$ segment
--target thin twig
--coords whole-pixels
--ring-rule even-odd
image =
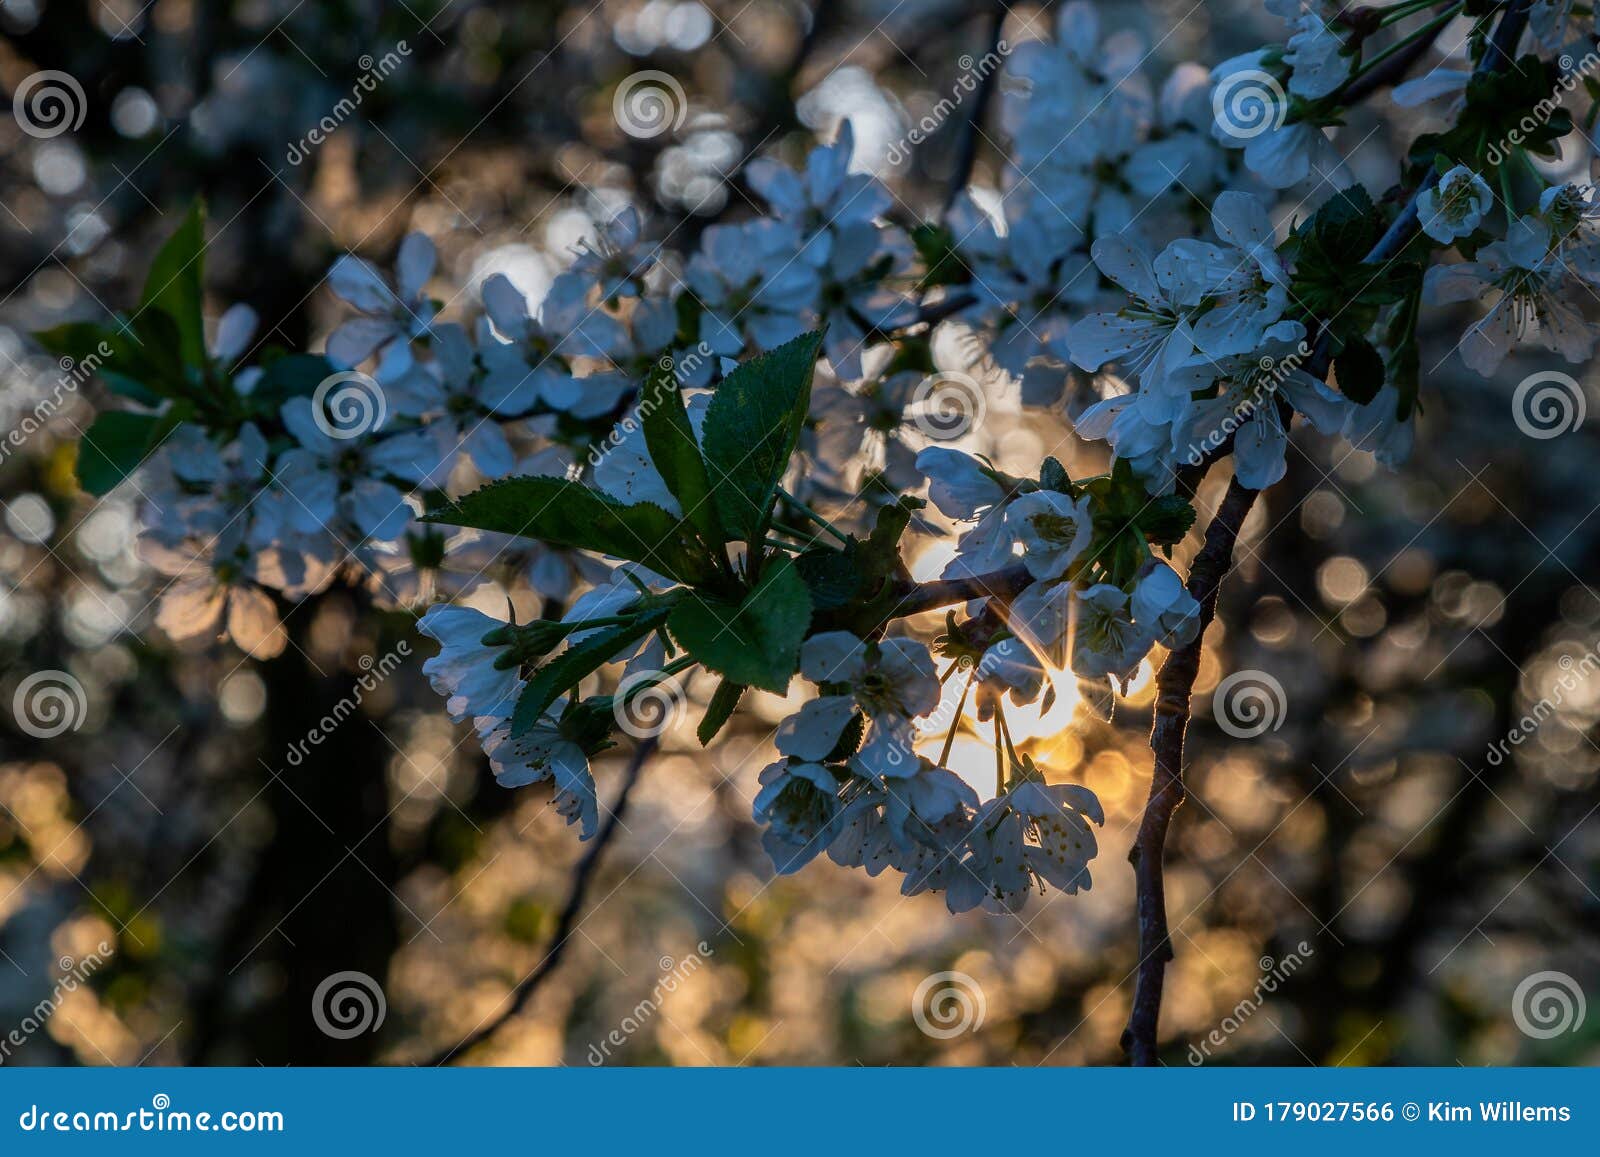
[[[1172,815],[1185,796],[1183,776],[1183,744],[1190,713],[1192,689],[1198,673],[1204,632],[1214,617],[1221,581],[1231,566],[1237,536],[1259,492],[1242,485],[1235,476],[1206,533],[1205,543],[1189,570],[1188,590],[1200,605],[1200,629],[1191,643],[1170,653],[1158,673],[1155,715],[1150,742],[1155,758],[1150,792],[1139,831],[1129,854],[1136,875],[1139,940],[1139,963],[1133,1009],[1122,1043],[1134,1066],[1156,1063],[1156,1041],[1166,962],[1172,958],[1164,895],[1164,844]]]
[[[947,214],[970,181],[976,162],[983,125],[995,87],[995,76],[999,69],[992,67],[979,78],[977,93],[969,115],[962,123],[944,208]],[[1001,35],[1009,9],[1003,3],[995,3],[990,16],[987,53],[974,67],[982,66],[1000,50]]]
[[[441,1066],[464,1054],[493,1035],[525,1006],[544,981],[558,966],[573,935],[591,883],[602,855],[618,828],[643,767],[658,746],[658,738],[651,736],[640,741],[627,767],[615,802],[603,821],[590,846],[575,866],[569,896],[559,916],[546,955],[506,998],[508,1003],[493,1019],[480,1025],[457,1044],[434,1055],[420,1064],[433,1067]]]

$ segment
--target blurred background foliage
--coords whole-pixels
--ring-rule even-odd
[[[1530,1041],[1510,1020],[1511,989],[1532,970],[1560,968],[1600,995],[1599,681],[1579,685],[1504,759],[1488,751],[1600,638],[1597,422],[1550,443],[1515,436],[1504,391],[1460,371],[1443,332],[1432,341],[1416,455],[1398,475],[1313,439],[1249,521],[1199,681],[1187,805],[1168,848],[1176,957],[1163,1027],[1177,1065],[1292,951],[1304,964],[1211,1051],[1211,1063],[1579,1063],[1600,1057],[1600,1013],[1573,1035]],[[501,270],[536,298],[599,218],[636,204],[652,234],[686,250],[709,221],[751,211],[736,170],[755,149],[794,159],[849,114],[862,157],[892,183],[908,216],[936,216],[962,147],[953,123],[892,167],[889,146],[953,85],[962,55],[981,56],[997,23],[1013,43],[1049,30],[1046,7],[958,0],[618,0],[506,3],[421,0],[2,0],[0,89],[44,68],[69,72],[87,90],[87,119],[76,132],[39,141],[0,118],[0,426],[15,429],[61,377],[26,334],[69,318],[102,317],[134,301],[152,252],[196,195],[210,206],[209,313],[246,301],[276,344],[314,348],[336,315],[321,274],[346,249],[384,260],[412,228],[435,237],[451,292]],[[508,990],[542,960],[580,850],[539,789],[502,791],[421,677],[426,643],[350,589],[322,594],[287,613],[291,646],[263,662],[216,643],[176,648],[149,625],[159,578],[137,557],[131,488],[92,504],[71,482],[75,438],[92,416],[98,387],[72,391],[44,429],[0,460],[0,700],[37,669],[69,670],[87,690],[88,717],[75,732],[38,740],[0,711],[0,1032],[24,1020],[73,961],[110,942],[113,956],[8,1058],[10,1063],[409,1063],[451,1046],[500,1010]],[[1094,788],[1109,811],[1092,892],[1030,905],[1024,919],[945,915],[941,902],[821,861],[775,880],[748,817],[782,701],[753,696],[735,728],[702,752],[686,715],[648,766],[559,971],[467,1063],[755,1064],[1118,1063],[1134,963],[1132,877],[1124,860],[1148,783],[1149,669],[1129,707],[1107,724],[1067,701],[1029,727],[1040,764]],[[1108,23],[1143,30],[1158,59],[1213,61],[1268,39],[1271,20],[1251,2],[1105,4]],[[1270,671],[1287,689],[1286,722],[1259,740],[1234,740],[1209,721],[1210,689],[1238,667]],[[1052,426],[998,384],[978,448],[1023,475],[1067,434],[1070,393]],[[667,71],[685,88],[690,113],[678,131],[639,141],[619,132],[610,110],[616,85],[641,68]],[[309,1003],[325,976],[352,968],[382,980],[388,1005],[381,1031],[339,1041],[316,1029]],[[964,971],[982,986],[983,1024],[946,1040],[918,1030],[911,997],[924,976]],[[1355,173],[1387,186],[1397,151],[1427,120],[1380,97],[1349,136]],[[325,743],[296,762],[289,753],[376,657],[409,639],[412,654]],[[290,148],[389,52],[400,65],[297,164]],[[995,183],[998,128],[980,137],[975,179]],[[1076,475],[1101,465],[1070,438],[1062,458]]]

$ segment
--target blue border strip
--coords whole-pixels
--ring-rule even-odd
[[[590,1070],[568,1069],[255,1069],[0,1069],[0,1152],[249,1150],[304,1153],[368,1151],[433,1152],[484,1140],[530,1153],[588,1151],[648,1154],[806,1154],[861,1151],[998,1154],[1017,1146],[1066,1153],[1084,1145],[1115,1145],[1147,1153],[1155,1145],[1250,1146],[1283,1144],[1299,1154],[1413,1151],[1419,1145],[1448,1146],[1452,1156],[1481,1151],[1503,1157],[1505,1143],[1583,1145],[1591,1153],[1600,1137],[1600,1069],[1166,1069],[896,1069]]]

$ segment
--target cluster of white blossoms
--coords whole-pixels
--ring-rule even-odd
[[[1600,207],[1590,186],[1545,183],[1534,165],[1572,125],[1558,112],[1491,164],[1496,125],[1517,125],[1561,67],[1536,55],[1593,36],[1593,16],[1544,0],[1501,52],[1532,42],[1517,70],[1486,70],[1484,37],[1469,42],[1476,73],[1404,97],[1453,95],[1459,129],[1417,143],[1395,198],[1372,199],[1345,175],[1336,137],[1345,95],[1397,51],[1466,11],[1461,3],[1403,1],[1354,23],[1337,3],[1269,0],[1285,39],[1212,69],[1186,62],[1154,84],[1139,36],[1103,33],[1093,5],[1061,7],[1054,38],[1018,46],[1011,57],[1001,119],[1012,146],[1002,190],[969,189],[938,223],[910,223],[888,187],[857,168],[849,123],[798,170],[761,158],[742,175],[767,212],[706,228],[694,254],[660,252],[633,208],[606,222],[535,304],[499,274],[482,281],[478,310],[434,299],[437,254],[426,236],[406,237],[391,278],[354,255],[335,263],[328,285],[353,311],[316,355],[282,355],[244,366],[256,319],[235,307],[204,344],[198,290],[148,293],[140,336],[167,354],[119,353],[106,377],[141,409],[104,415],[87,441],[102,488],[140,465],[149,557],[170,576],[157,621],[175,639],[223,632],[257,656],[285,645],[278,607],[345,580],[385,605],[412,608],[441,651],[425,667],[453,719],[472,724],[501,784],[551,783],[557,809],[589,837],[600,809],[591,767],[635,695],[698,666],[724,677],[700,730],[708,742],[750,686],[782,692],[796,673],[818,693],[780,727],[753,809],[778,870],[792,872],[824,851],[839,864],[904,873],[904,892],[943,891],[950,909],[1015,909],[1036,890],[1087,888],[1101,809],[1087,788],[1053,782],[1010,737],[1005,707],[1053,698],[1064,676],[1112,698],[1155,647],[1186,647],[1201,630],[1200,606],[1165,560],[1195,519],[1185,474],[1230,452],[1237,481],[1256,490],[1282,478],[1295,416],[1393,465],[1409,452],[1418,389],[1416,328],[1421,306],[1487,300],[1459,345],[1468,366],[1491,375],[1514,345],[1533,340],[1573,361],[1590,356],[1597,334],[1574,287],[1600,283]],[[1079,438],[1109,443],[1108,472],[1074,480],[1052,457],[1025,479],[928,435],[918,422],[936,325],[960,327],[987,383],[1062,412],[1068,375],[1093,375],[1102,397],[1071,418]],[[906,593],[900,534],[938,530],[909,493],[922,488],[959,537],[942,580],[960,593],[934,646],[896,633]],[[993,731],[1000,781],[988,801],[944,764],[967,703]],[[456,603],[481,589],[536,592],[560,613],[519,625]],[[163,278],[197,265],[199,248],[157,260]],[[1363,262],[1394,229],[1410,230],[1376,265]],[[1293,222],[1274,224],[1282,190],[1293,188]],[[597,672],[617,693],[584,697],[582,684]],[[1521,210],[1511,199],[1532,178],[1541,188]],[[1465,6],[1492,27],[1502,7]],[[63,351],[83,334],[54,331]],[[922,746],[943,732],[938,760]]]

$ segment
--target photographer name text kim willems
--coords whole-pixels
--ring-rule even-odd
[[[1512,1100],[1459,1104],[1448,1101],[1406,1102],[1396,1114],[1393,1102],[1377,1103],[1322,1101],[1273,1101],[1258,1103],[1240,1101],[1232,1103],[1232,1120],[1236,1122],[1264,1121],[1293,1123],[1322,1121],[1389,1122],[1399,1119],[1408,1122],[1507,1124],[1540,1123],[1566,1123],[1572,1120],[1572,1111],[1568,1105],[1530,1104]]]

